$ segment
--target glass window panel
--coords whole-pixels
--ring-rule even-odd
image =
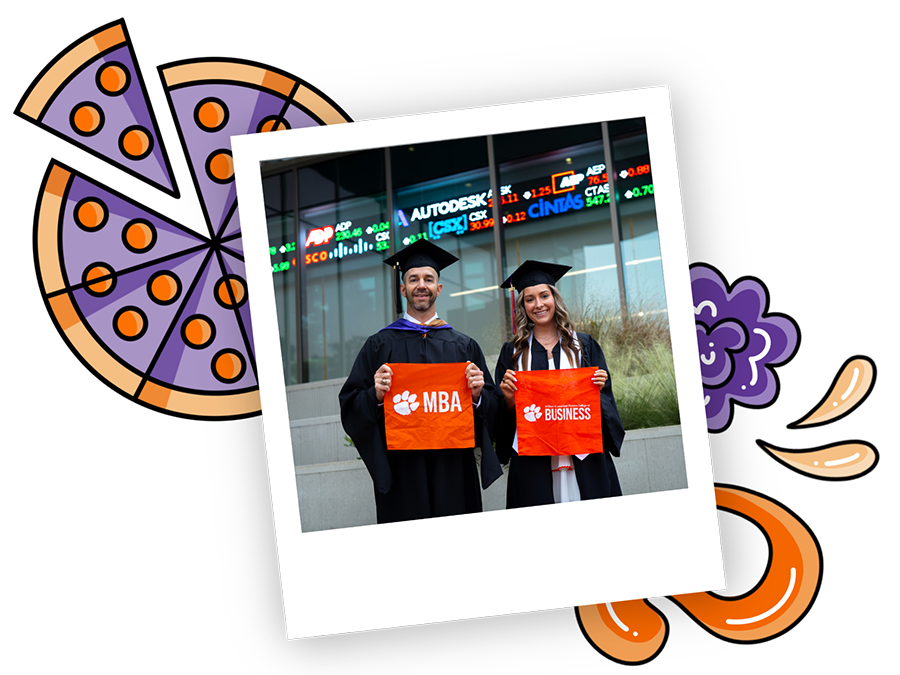
[[[486,138],[482,137],[458,139],[391,148],[392,174],[392,184],[395,190],[420,185],[424,191],[435,181],[439,182],[448,177],[482,169],[487,166]]]
[[[618,315],[620,311],[618,280],[608,195],[608,187],[601,128],[598,123],[573,127],[507,134],[495,138],[499,163],[506,252],[505,275],[510,275],[523,261],[531,259],[573,266],[571,270],[557,285],[574,314]]]
[[[320,204],[332,202],[337,198],[337,188],[335,183],[336,173],[336,161],[323,161],[310,166],[298,168],[297,173],[298,205],[300,209]]]
[[[491,364],[497,358],[502,341],[502,305],[497,286],[493,230],[488,223],[490,216],[490,184],[486,139],[482,137],[391,148],[392,179],[394,184],[395,245],[399,251],[419,238],[426,238],[459,258],[459,262],[442,271],[440,281],[443,287],[436,307],[438,314],[459,331],[475,339]]]
[[[368,195],[384,191],[384,154],[380,149],[362,152],[346,154],[330,159],[322,159],[298,168],[298,204],[300,209],[362,195]]]
[[[346,376],[364,340],[396,317],[390,270],[381,263],[391,252],[391,236],[396,251],[424,236],[460,258],[460,262],[446,269],[440,278],[444,288],[436,308],[444,319],[479,342],[491,363],[509,329],[504,324],[504,297],[498,290],[486,138],[481,137],[390,148],[394,218],[387,213],[383,149],[328,158],[296,168],[300,239],[294,238],[292,186],[287,172],[265,178],[264,187],[286,381],[298,382],[297,314],[302,306],[300,380],[312,382]],[[501,192],[506,276],[527,258],[572,265],[559,287],[576,314],[619,316],[621,309],[601,124],[499,135],[493,138]],[[610,122],[626,293],[630,310],[666,311],[649,155],[643,119]]]
[[[311,382],[347,376],[358,353],[366,338],[390,322],[390,269],[382,263],[386,252],[376,250],[377,243],[371,230],[386,220],[386,197],[382,194],[370,197],[349,199],[308,210],[301,211],[301,222],[307,231],[335,229],[334,235],[326,243],[316,246],[311,242],[306,250],[305,291],[307,311],[304,317],[304,336],[306,340],[308,377]]]
[[[630,313],[666,311],[666,301],[653,188],[652,170],[645,124],[643,118],[610,122],[609,129],[616,180],[617,201],[621,236],[621,249],[624,268],[626,297]]]
[[[296,282],[297,248],[294,225],[293,186],[289,172],[269,176],[263,179],[264,200],[267,220],[270,259],[272,267],[279,333],[281,344],[285,382],[289,385],[298,383],[297,356],[297,321]]]
[[[347,376],[365,339],[392,321],[390,269],[382,263],[388,252],[390,234],[384,185],[384,155],[382,150],[373,150],[306,167],[298,172],[298,181],[307,203],[315,202],[320,205],[301,208],[299,214],[303,253],[303,289],[305,313],[302,318],[304,349],[304,378],[311,382]],[[320,196],[302,183],[307,179],[323,188]],[[330,176],[330,183],[321,181],[323,173]]]

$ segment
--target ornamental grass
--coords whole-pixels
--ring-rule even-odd
[[[629,430],[676,425],[680,422],[673,358],[667,315],[665,311],[637,311],[623,320],[622,315],[603,313],[589,309],[572,313],[577,330],[589,334],[597,340],[603,350],[612,378],[617,407],[625,429]]]

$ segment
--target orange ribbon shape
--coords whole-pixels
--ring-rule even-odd
[[[814,602],[821,584],[823,569],[822,550],[814,534],[800,518],[784,505],[760,493],[737,486],[718,484],[715,491],[717,508],[748,520],[761,530],[769,546],[769,557],[765,572],[753,589],[739,596],[727,597],[708,592],[671,596],[671,600],[706,631],[723,640],[744,644],[762,642],[782,635],[802,620]],[[577,607],[576,616],[585,638],[599,651],[609,658],[620,663],[636,665],[652,660],[664,647],[668,634],[668,623],[663,615],[645,599]]]

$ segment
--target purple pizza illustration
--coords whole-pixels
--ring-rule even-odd
[[[230,140],[231,135],[257,133],[352,121],[344,112],[316,88],[285,72],[250,61],[205,58],[168,64],[159,70],[209,232],[205,237],[70,167],[52,159],[44,177],[36,204],[34,242],[36,270],[43,300],[60,335],[85,366],[114,390],[147,408],[191,419],[239,419],[261,413]],[[39,74],[19,103],[16,114],[178,198],[179,194],[124,22],[120,20],[97,29],[66,48]]]
[[[83,42],[57,62],[35,87],[22,109],[25,114],[171,190],[172,186],[153,127],[121,26],[115,26]]]

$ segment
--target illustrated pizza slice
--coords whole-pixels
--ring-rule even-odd
[[[226,236],[224,236],[221,241],[223,249],[231,253],[242,260],[243,260],[243,252],[242,239],[239,232]]]
[[[245,268],[243,258],[223,248],[223,254],[220,261],[227,276],[232,279],[231,287],[235,294],[244,290]],[[242,297],[235,297],[233,305],[237,312],[241,328],[246,334],[251,353],[254,353],[251,325],[251,316],[250,307],[246,300],[245,292]]]
[[[157,123],[124,21],[118,20],[98,29],[78,40],[61,52],[33,81],[16,108],[15,114],[177,198],[179,193]]]
[[[158,358],[149,372],[148,382],[143,393],[145,400],[154,401],[159,398],[169,405],[176,403],[179,408],[190,407],[195,415],[220,415],[224,406],[232,407],[252,399],[258,406],[258,386],[252,349],[247,349],[250,342],[249,326],[242,313],[248,309],[245,278],[231,270],[223,271],[221,252],[211,250],[209,264],[205,265],[186,301],[175,328],[161,348]]]
[[[51,161],[44,179],[36,213],[35,243],[39,278],[43,292],[48,295],[90,284],[98,285],[109,276],[112,284],[124,273],[147,266],[158,261],[193,253],[203,256],[210,245],[209,239],[151,210],[55,161]]]
[[[312,86],[281,70],[244,60],[203,58],[176,62],[160,66],[159,71],[196,189],[200,196],[203,212],[212,237],[239,232],[239,223],[236,219],[236,192],[230,140],[231,136],[346,122],[352,121],[333,101]]]
[[[212,241],[53,160],[41,187],[36,214],[34,247],[37,272],[44,301],[59,332],[79,359],[109,386],[142,405],[177,416],[199,419],[236,419],[259,414],[260,407],[249,323],[243,313],[247,300],[242,261],[227,267],[222,262],[224,255]]]

